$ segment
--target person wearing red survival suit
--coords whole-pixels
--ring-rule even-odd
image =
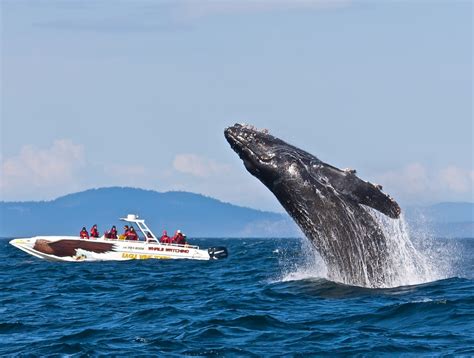
[[[126,225],[124,227],[124,233],[118,237],[120,240],[124,240],[128,238],[127,237],[129,231],[129,227],[130,226]]]
[[[105,231],[104,236],[105,238],[112,239],[117,239],[117,231],[115,226],[112,226],[111,230],[109,231]]]
[[[167,234],[167,231],[165,230],[164,229],[162,237],[160,239],[160,243],[169,244],[170,242],[170,238]]]
[[[97,226],[98,225],[94,224],[90,231],[90,237],[98,238],[99,237],[99,233],[97,227]]]
[[[80,237],[82,238],[86,238],[89,239],[89,235],[85,227],[83,227],[80,233]]]
[[[171,242],[175,244],[178,244],[183,241],[184,238],[180,230],[177,230],[174,236],[173,237]]]
[[[177,239],[176,238],[176,243],[180,245],[185,245],[186,243],[186,239],[184,235],[185,234],[179,233]]]
[[[114,224],[111,229],[109,233],[109,238],[113,239],[117,239],[117,230]]]
[[[174,235],[174,236],[170,238],[170,243],[171,243],[175,244],[179,233],[180,233],[180,230],[177,230]]]
[[[131,226],[127,234],[127,240],[134,240],[134,241],[138,240],[138,235],[134,229],[133,226]]]

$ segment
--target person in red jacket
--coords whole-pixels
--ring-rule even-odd
[[[162,237],[160,239],[160,243],[169,244],[170,242],[170,238],[167,234],[167,231],[165,230],[164,229]]]
[[[130,230],[128,225],[125,225],[124,228],[124,233],[118,237],[120,240],[124,240],[127,239],[128,234],[129,230]]]
[[[86,238],[89,239],[89,235],[85,227],[83,227],[80,233],[80,237],[82,238]]]
[[[171,243],[175,244],[179,233],[180,233],[180,230],[177,230],[173,236],[173,237],[170,238],[170,243]]]
[[[117,230],[115,224],[111,229],[109,233],[109,238],[113,239],[117,239]]]
[[[104,236],[105,238],[112,239],[117,239],[117,231],[115,226],[112,226],[111,230],[109,231],[105,231]]]
[[[90,237],[98,238],[99,236],[99,234],[98,229],[96,224],[94,224],[90,231]]]
[[[135,241],[139,239],[138,235],[135,230],[133,226],[131,226],[127,234],[127,240],[133,240]]]
[[[176,240],[176,243],[180,245],[184,245],[188,242],[186,242],[186,237],[183,233],[179,233]]]
[[[177,230],[171,241],[172,243],[177,244],[182,244],[184,237],[182,233],[181,234],[181,230]]]

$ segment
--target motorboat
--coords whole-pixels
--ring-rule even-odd
[[[203,250],[199,246],[186,244],[162,243],[159,240],[146,224],[144,220],[133,214],[129,214],[120,220],[136,226],[141,233],[138,240],[128,240],[122,236],[116,238],[108,238],[104,235],[97,238],[83,238],[75,236],[39,236],[28,238],[21,238],[13,239],[9,243],[15,247],[29,254],[39,258],[51,261],[99,261],[145,259],[180,259],[209,260],[222,259],[228,257],[228,250],[224,247],[211,247]]]

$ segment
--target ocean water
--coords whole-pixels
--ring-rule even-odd
[[[116,356],[156,355],[163,356],[289,356],[349,354],[370,355],[474,355],[474,239],[436,240],[434,252],[453,256],[448,278],[420,284],[382,289],[372,289],[343,285],[325,279],[324,267],[316,260],[304,239],[202,239],[193,241],[203,247],[223,244],[229,248],[230,258],[220,261],[163,261],[155,260],[120,262],[52,263],[34,258],[9,245],[7,239],[0,239],[0,356],[18,355],[91,356],[110,354]],[[456,250],[444,250],[455,243]]]

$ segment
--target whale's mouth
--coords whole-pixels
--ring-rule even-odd
[[[225,137],[232,148],[246,164],[251,164],[248,162],[256,162],[261,160],[260,156],[256,152],[252,150],[252,142],[256,140],[254,136],[249,131],[244,129],[250,129],[243,125],[236,124],[232,126],[225,129],[224,133]]]
[[[235,127],[229,127],[224,130],[224,135],[231,147],[236,153],[240,154],[241,151],[246,148],[245,144],[243,142],[239,137],[234,128]]]
[[[248,171],[255,175],[258,171],[257,165],[258,161],[258,156],[255,152],[250,149],[248,141],[247,141],[236,133],[233,129],[233,127],[228,127],[224,133],[226,138],[231,147],[238,155],[243,162]]]

